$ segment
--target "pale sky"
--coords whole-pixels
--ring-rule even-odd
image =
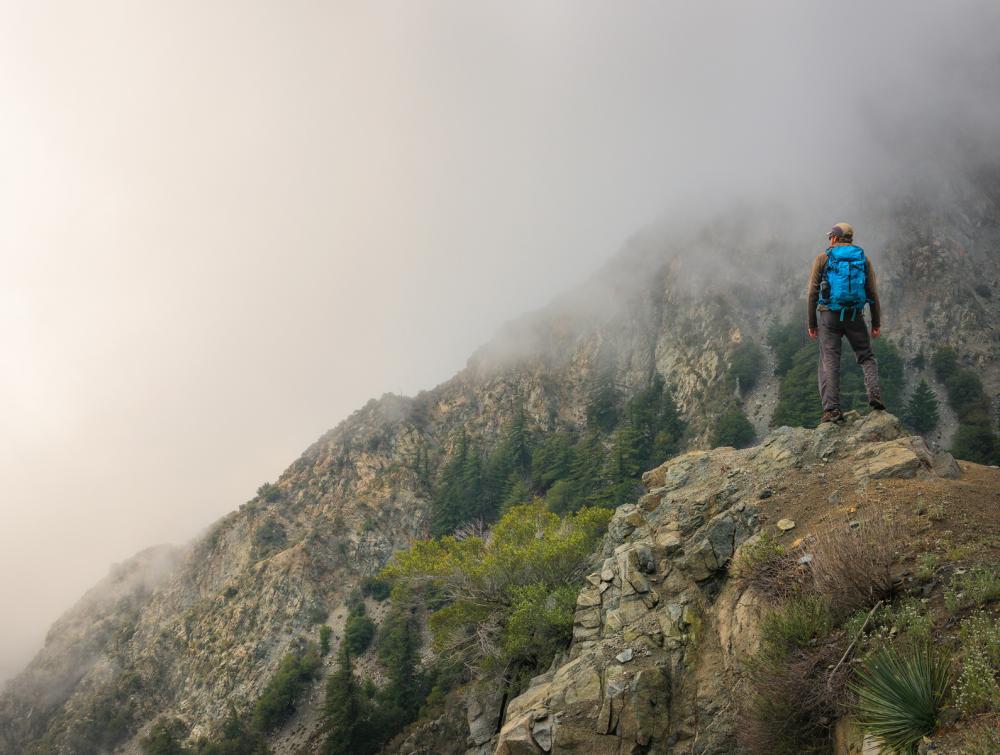
[[[1000,12],[992,2],[666,2],[544,1],[266,2],[255,0],[0,1],[0,613],[0,680],[25,664],[51,622],[116,562],[151,544],[183,541],[252,496],[260,483],[273,479],[315,439],[369,399],[388,391],[411,394],[449,378],[499,325],[582,281],[641,227],[677,207],[705,207],[737,194],[830,198],[846,191],[830,174],[877,182],[904,170],[900,144],[914,157],[947,150],[954,123],[995,124],[996,93]]]

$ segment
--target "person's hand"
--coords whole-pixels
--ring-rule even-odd
[[[871,330],[871,334],[873,338],[877,338],[880,337],[881,329],[880,327],[873,327]]]
[[[815,328],[807,328],[807,331],[809,338],[814,339],[818,338],[817,337],[817,329]]]

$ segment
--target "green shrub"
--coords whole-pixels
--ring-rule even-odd
[[[819,595],[797,597],[767,612],[761,627],[761,643],[759,651],[746,662],[747,694],[738,698],[740,724],[738,738],[741,751],[761,752],[789,755],[828,752],[830,722],[840,717],[845,710],[845,686],[848,675],[847,664],[837,665],[847,645],[840,634],[831,634],[832,618],[826,603]]]
[[[253,710],[252,723],[257,730],[265,733],[276,729],[291,717],[302,694],[315,677],[321,663],[313,645],[300,652],[288,653],[282,660],[277,670],[264,689]]]
[[[941,347],[932,356],[931,363],[935,376],[939,382],[946,383],[949,378],[956,373],[959,368],[957,351],[951,347]]]
[[[162,718],[155,723],[147,736],[142,739],[140,745],[145,755],[188,755],[189,750],[180,745],[187,733],[181,721],[177,719],[168,719]]]
[[[829,602],[820,595],[811,594],[790,600],[765,614],[761,631],[762,642],[770,647],[773,652],[785,652],[792,649],[808,647],[816,641],[829,635],[834,624]]]
[[[971,424],[961,423],[956,432],[950,451],[956,458],[982,464],[992,464],[1000,460],[1000,441],[987,424]]]
[[[973,411],[981,407],[985,398],[984,388],[978,375],[970,369],[959,369],[946,380],[945,385],[948,392],[949,402],[960,418],[965,418]]]
[[[995,670],[984,651],[979,648],[974,648],[966,654],[962,664],[962,670],[957,682],[955,704],[965,717],[996,708],[1000,703],[1000,690],[995,677]]]
[[[212,739],[202,738],[192,751],[192,755],[272,755],[262,734],[246,725],[240,717],[231,709],[218,737]]]
[[[915,645],[906,647],[889,646],[881,650],[864,663],[857,673],[857,681],[850,686],[858,697],[856,711],[859,725],[886,747],[897,752],[914,752],[921,738],[936,729],[938,713],[950,683],[949,660],[933,651],[929,645]]]
[[[287,535],[284,527],[280,522],[273,518],[268,518],[257,528],[254,534],[254,542],[259,554],[264,555],[279,551],[285,548],[287,544]]]
[[[975,567],[964,573],[955,575],[945,592],[944,599],[946,608],[953,613],[970,606],[981,605],[994,600],[1000,599],[1000,572],[990,567]]]
[[[276,502],[283,497],[283,493],[281,489],[272,483],[264,483],[258,488],[257,493],[258,498],[270,503]]]
[[[960,632],[961,644],[964,652],[979,650],[983,651],[992,665],[1000,669],[1000,622],[983,611],[978,611],[964,620],[960,626]]]
[[[325,656],[329,653],[330,647],[330,642],[332,634],[332,628],[328,625],[325,624],[319,627],[319,639],[320,655]]]
[[[940,564],[940,559],[936,554],[929,552],[921,553],[917,558],[917,566],[916,575],[919,580],[923,582],[928,582],[933,578]]]
[[[753,442],[755,435],[753,426],[742,411],[734,409],[725,412],[717,420],[713,433],[711,442],[714,447],[725,446],[732,446],[738,448],[746,447]]]
[[[375,633],[375,624],[366,614],[362,603],[360,611],[352,608],[345,625],[343,641],[349,649],[352,656],[358,656],[365,652],[371,643]]]
[[[396,554],[385,575],[398,580],[399,589],[413,591],[428,597],[445,594],[449,599],[432,612],[429,621],[437,652],[453,663],[473,668],[481,675],[508,684],[512,693],[525,670],[537,671],[550,663],[557,646],[570,641],[572,622],[565,623],[565,588],[579,588],[593,549],[605,529],[612,512],[606,509],[586,508],[564,518],[547,511],[540,501],[512,508],[497,523],[488,539],[472,536],[459,540],[452,537],[415,543],[411,550]]]
[[[551,589],[540,582],[517,589],[514,593],[514,608],[503,631],[501,642],[505,654],[513,663],[513,668],[521,670],[522,678],[510,680],[514,688],[522,687],[536,671],[552,659],[567,643],[567,638],[571,637],[578,590],[577,586],[562,586]]]
[[[579,507],[575,505],[576,497],[576,488],[570,480],[558,480],[547,492],[544,500],[548,510],[554,513],[562,515],[573,511]]]
[[[930,642],[933,629],[933,621],[929,610],[917,598],[910,598],[897,603],[885,604],[877,608],[869,619],[869,609],[862,609],[851,615],[844,623],[844,630],[849,637],[860,636],[862,626],[866,626],[861,639],[862,646],[881,647],[900,638],[915,642]]]
[[[764,354],[760,347],[751,341],[743,341],[734,349],[731,359],[729,373],[734,389],[737,385],[743,391],[749,391],[755,386],[763,370]]]
[[[391,585],[387,580],[374,576],[369,576],[364,578],[361,584],[361,591],[364,596],[373,598],[375,600],[381,602],[388,598],[391,592]]]

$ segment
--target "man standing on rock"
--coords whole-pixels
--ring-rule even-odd
[[[864,306],[868,303],[871,314],[871,338],[880,337],[880,309],[874,271],[862,248],[853,244],[853,226],[842,222],[835,224],[827,237],[830,246],[813,263],[807,292],[808,306],[808,334],[811,339],[819,338],[820,351],[818,373],[819,390],[823,408],[822,422],[844,422],[840,406],[840,370],[842,337],[846,336],[858,363],[862,367],[869,406],[878,411],[886,409],[882,400],[877,365],[864,316]]]

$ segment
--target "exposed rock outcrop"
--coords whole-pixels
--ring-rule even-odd
[[[686,453],[643,475],[647,492],[637,503],[620,507],[612,519],[598,566],[578,596],[570,659],[552,672],[536,678],[526,692],[509,702],[495,748],[497,755],[535,755],[546,753],[736,752],[733,704],[737,662],[756,649],[756,597],[739,591],[727,579],[727,568],[739,546],[758,530],[771,525],[769,512],[783,496],[801,494],[795,483],[827,479],[831,488],[860,490],[876,479],[957,476],[960,470],[948,453],[930,451],[921,438],[906,434],[895,417],[883,412],[861,417],[851,413],[845,426],[823,424],[817,430],[778,428],[759,445],[743,450],[727,448]]]

